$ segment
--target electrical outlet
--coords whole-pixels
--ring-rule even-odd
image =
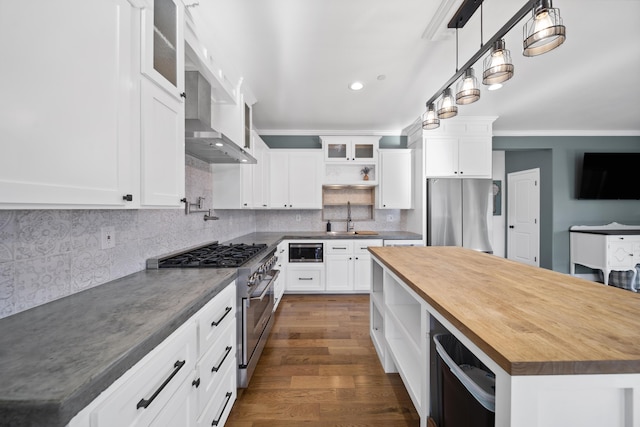
[[[389,214],[388,214],[386,219],[388,223],[389,222],[393,222],[394,220],[394,219],[393,215]]]
[[[115,247],[115,231],[114,227],[101,227],[101,249],[107,249]]]
[[[296,214],[296,218],[295,216],[297,222],[300,222],[301,220],[301,216],[300,214]]]

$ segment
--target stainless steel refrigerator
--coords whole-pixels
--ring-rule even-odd
[[[492,179],[449,179],[433,178],[427,180],[427,245],[434,246],[461,246],[480,251],[492,253],[491,240],[489,236],[489,222],[492,211],[489,204],[492,199]]]

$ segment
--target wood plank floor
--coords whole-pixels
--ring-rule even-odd
[[[419,418],[398,374],[385,374],[369,336],[369,295],[285,295],[278,309],[272,331],[248,388],[240,391],[226,424],[231,427],[265,427],[294,426],[318,427],[339,426],[419,426]]]

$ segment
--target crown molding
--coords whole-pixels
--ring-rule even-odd
[[[301,130],[289,130],[267,129],[259,129],[255,128],[255,131],[260,135],[292,136],[394,136],[403,135],[402,129],[396,130],[307,130],[309,129]]]
[[[542,136],[546,137],[551,136],[640,136],[640,130],[619,130],[615,131],[607,130],[521,130],[493,130],[493,136],[515,136],[519,137],[534,136]]]

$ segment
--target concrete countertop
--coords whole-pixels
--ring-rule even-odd
[[[48,426],[64,426],[76,414],[235,279],[236,269],[166,269],[141,271],[125,277],[40,306],[0,320],[0,426]]]
[[[66,425],[74,416],[235,279],[237,269],[162,269],[158,270],[145,270],[19,313],[0,320],[0,427],[42,426],[53,427]],[[251,233],[223,243],[265,243],[272,249],[282,240],[305,239],[329,240],[336,239],[353,239],[420,240],[420,234],[398,231],[385,231],[375,235],[328,235],[323,232],[299,232]]]

